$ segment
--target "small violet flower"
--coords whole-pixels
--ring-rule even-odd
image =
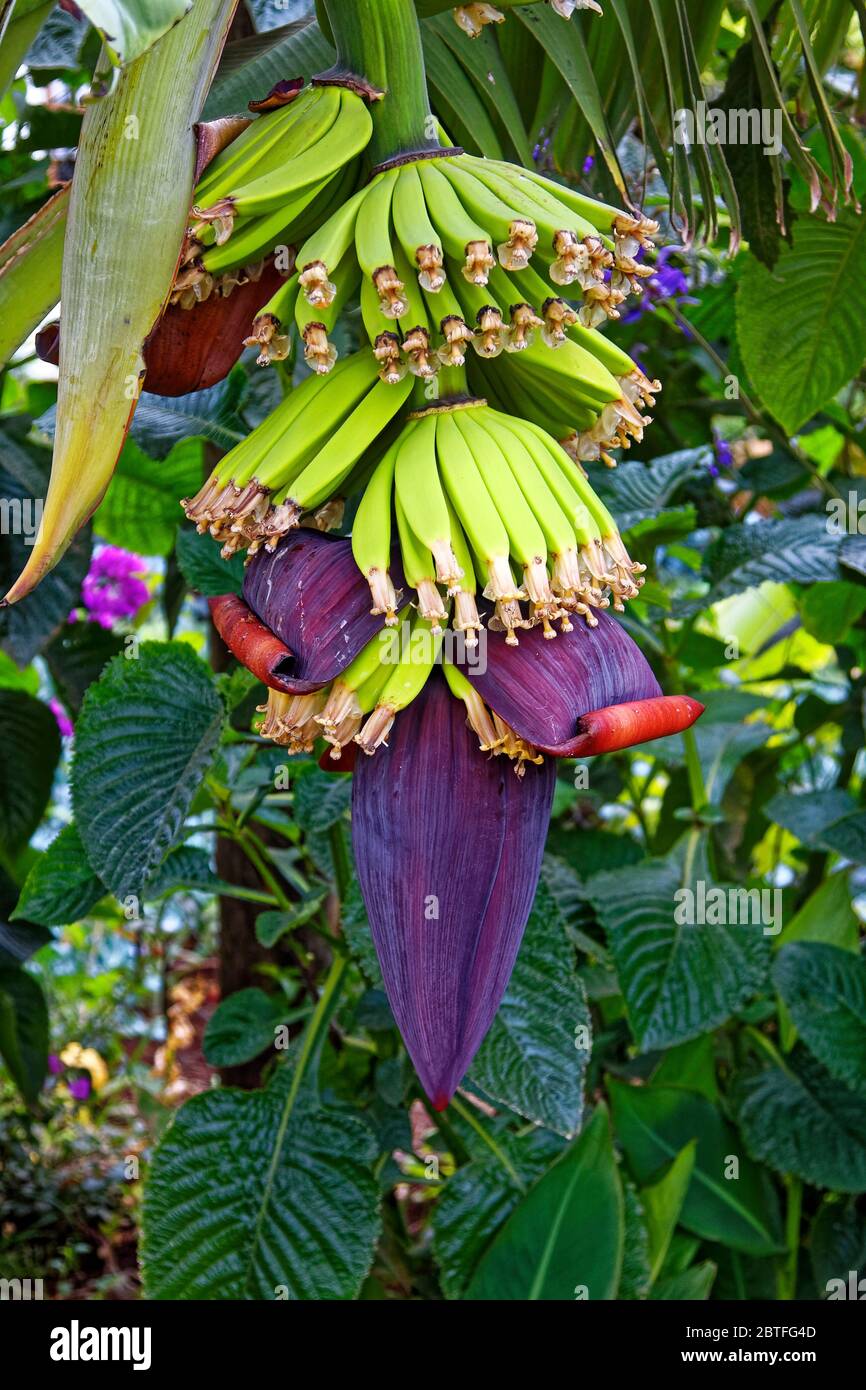
[[[692,304],[699,302],[689,296],[690,282],[687,273],[678,266],[670,264],[671,257],[680,253],[681,248],[674,246],[666,246],[659,251],[656,261],[654,274],[643,282],[643,294],[636,307],[623,316],[622,322],[636,322],[645,312],[653,311],[659,301],[674,300],[682,304]],[[642,250],[637,258],[642,259]]]
[[[144,561],[138,556],[118,547],[104,546],[94,556],[82,586],[82,598],[90,619],[108,630],[120,619],[133,617],[148,599],[148,589],[143,577]]]

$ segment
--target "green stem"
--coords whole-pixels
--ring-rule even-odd
[[[777,1283],[779,1301],[793,1301],[796,1296],[802,1203],[802,1181],[793,1175],[786,1175],[785,1182],[787,1193],[786,1220],[786,1236],[787,1254],[778,1274]]]
[[[375,165],[401,153],[437,148],[439,141],[430,111],[420,30],[413,0],[325,0],[325,8],[338,52],[337,68],[362,77],[385,94],[383,99],[370,104],[374,129],[368,152],[369,161]]]
[[[520,1191],[525,1191],[525,1184],[508,1156],[485,1127],[481,1123],[471,1107],[466,1105],[455,1096],[450,1102],[451,1106],[471,1128],[473,1128],[504,1168]]]

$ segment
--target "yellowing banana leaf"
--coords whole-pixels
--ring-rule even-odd
[[[192,195],[196,150],[193,128],[230,22],[235,0],[198,0],[187,16],[142,57],[123,70],[114,92],[86,110],[72,187],[62,266],[62,321],[57,416],[52,473],[40,531],[24,571],[5,598],[11,603],[26,595],[59,560],[75,533],[97,506],[109,482],[136,405],[144,370],[142,346],[163,306],[176,269]]]

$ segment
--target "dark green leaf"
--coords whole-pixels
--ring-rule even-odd
[[[565,1136],[572,1136],[580,1127],[583,1105],[582,1085],[591,1050],[591,1022],[583,988],[576,974],[574,954],[566,935],[565,924],[547,887],[540,884],[512,975],[495,1019],[471,1067],[469,1080],[494,1099],[504,1103],[520,1114]]]
[[[631,1086],[612,1081],[608,1083],[616,1132],[637,1181],[646,1186],[693,1140],[697,1141],[694,1169],[681,1212],[680,1223],[695,1234],[752,1255],[774,1254],[781,1248],[778,1212],[772,1190],[761,1171],[741,1152],[742,1146],[735,1131],[722,1117],[717,1109],[699,1094],[675,1087]]]
[[[353,1116],[315,1108],[306,1098],[292,1095],[290,1069],[281,1068],[266,1091],[247,1092],[227,1089],[202,1093],[186,1103],[177,1113],[154,1156],[144,1204],[142,1258],[147,1297],[161,1299],[345,1300],[355,1297],[370,1266],[380,1226],[378,1188],[371,1169],[376,1147],[369,1129]]]
[[[86,690],[101,674],[109,660],[123,650],[123,638],[95,622],[85,621],[65,624],[45,650],[45,658],[58,692],[66,706],[77,716]]]
[[[221,1001],[207,1023],[203,1040],[203,1051],[208,1064],[215,1067],[227,1067],[239,1065],[253,1059],[275,1044],[275,1029],[284,1021],[288,1011],[285,999],[281,996],[270,996],[258,988],[252,987],[237,991]]]
[[[12,919],[21,918],[47,927],[72,923],[82,919],[105,894],[106,889],[89,864],[76,825],[66,826],[33,865],[25,881]]]
[[[47,1070],[48,1046],[48,1018],[45,1000],[41,987],[34,977],[19,969],[1,969],[0,974],[0,1052],[13,1080],[27,1103],[33,1103],[37,1097]]]
[[[855,1090],[866,1091],[866,961],[834,945],[801,941],[782,946],[773,968],[773,980],[804,1043],[833,1076]]]
[[[865,219],[845,209],[834,223],[817,216],[800,216],[793,231],[793,247],[783,247],[772,274],[754,258],[747,262],[737,293],[737,323],[739,343],[749,378],[764,402],[788,433],[796,433],[860,368],[866,353],[866,285],[855,269],[863,255]]]
[[[56,720],[51,710],[43,703],[22,691],[0,688],[0,838],[0,848],[9,855],[24,846],[38,825],[51,793],[55,769],[60,756],[61,742]]]
[[[840,788],[802,794],[780,793],[771,799],[763,809],[767,818],[783,826],[809,847],[827,849],[860,863],[866,863],[866,813],[860,810],[850,794]]]
[[[123,449],[107,492],[94,517],[94,527],[98,535],[110,543],[145,555],[163,556],[169,553],[174,543],[182,498],[193,495],[199,490],[203,477],[202,444],[200,439],[185,439],[174,445],[167,457],[157,461],[149,456],[132,440],[128,440]]]
[[[257,939],[261,945],[271,949],[286,932],[294,930],[310,921],[319,913],[327,895],[327,889],[313,889],[302,897],[291,912],[266,911],[259,914],[256,919],[255,929]]]
[[[240,552],[227,561],[221,557],[220,549],[208,533],[200,534],[193,528],[179,527],[176,534],[176,551],[179,567],[189,587],[207,597],[233,593],[241,594],[244,574],[244,558]]]
[[[766,980],[769,950],[760,925],[749,912],[743,912],[750,925],[699,920],[700,892],[711,893],[717,886],[695,877],[684,890],[678,856],[665,860],[653,860],[626,871],[593,875],[588,888],[610,943],[633,1032],[642,1051],[673,1045],[716,1028],[761,988]],[[693,922],[688,921],[690,904],[694,904]],[[730,917],[726,898],[724,918]]]
[[[140,893],[177,838],[187,813],[215,751],[223,719],[223,707],[208,669],[187,643],[143,643],[136,660],[115,657],[100,680],[88,690],[78,722],[72,773],[73,805],[78,826],[88,859],[117,898]]]
[[[827,1071],[800,1046],[792,1054],[784,1071],[775,1065],[740,1083],[738,1120],[751,1155],[781,1172],[794,1174],[810,1184],[843,1192],[866,1192],[866,1110],[861,1092],[854,1092],[832,1078]]]
[[[616,1164],[606,1108],[600,1104],[580,1135],[518,1204],[482,1258],[465,1296],[468,1300],[509,1301],[608,1299],[615,1297],[622,1265],[624,1237],[623,1195]]]

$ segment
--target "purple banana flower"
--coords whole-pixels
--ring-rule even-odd
[[[358,761],[353,788],[353,839],[359,880],[392,1010],[425,1090],[437,1110],[446,1107],[487,1032],[507,986],[535,894],[552,803],[556,756],[590,756],[680,731],[698,719],[703,707],[686,696],[664,697],[643,655],[617,621],[602,612],[595,628],[577,628],[546,641],[540,627],[521,633],[519,646],[508,646],[504,634],[486,630],[487,670],[464,669],[472,688],[467,703],[455,697],[435,668],[419,696],[398,715],[387,746]],[[235,655],[273,689],[302,696],[337,677],[377,631],[382,619],[370,621],[368,588],[352,559],[350,542],[307,531],[284,540],[272,556],[259,554],[248,568],[243,600],[233,596],[210,600],[216,626]],[[494,716],[521,747],[520,777],[507,757],[487,757],[479,750],[478,725]]]

